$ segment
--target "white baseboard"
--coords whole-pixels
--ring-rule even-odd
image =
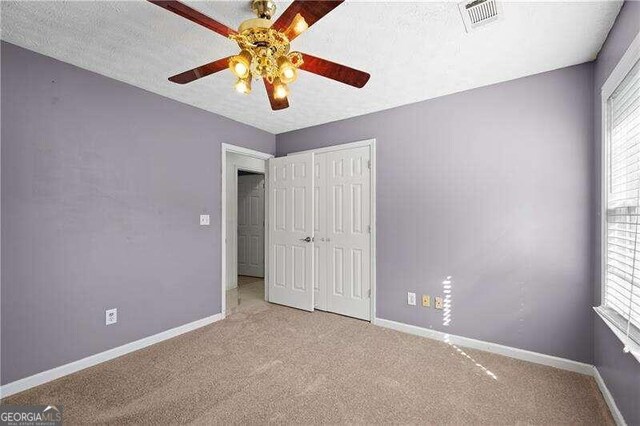
[[[612,416],[618,426],[625,426],[627,425],[612,396],[599,372],[595,366],[593,368],[593,375],[604,398],[608,406]]]
[[[79,360],[15,381],[0,387],[0,399],[76,372],[113,359],[149,346],[224,319],[224,314],[220,313],[156,334]]]
[[[497,344],[445,333],[421,327],[379,318],[374,318],[373,324],[379,326],[444,342],[444,340],[454,345],[480,350],[531,362],[592,376],[594,367],[592,365],[562,358]]]

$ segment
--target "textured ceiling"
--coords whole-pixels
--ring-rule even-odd
[[[293,42],[292,48],[370,72],[372,76],[366,88],[357,89],[305,72],[291,86],[290,109],[272,112],[263,85],[255,81],[253,93],[248,96],[239,95],[232,88],[234,80],[230,72],[224,71],[183,86],[168,82],[167,77],[185,70],[238,52],[234,43],[185,19],[144,1],[51,1],[1,1],[2,39],[17,45],[133,85],[274,133],[278,133],[346,118],[593,60],[600,48],[621,6],[621,1],[503,3],[504,19],[469,34],[465,30],[456,3],[436,2],[345,2]],[[184,2],[235,29],[242,20],[253,17],[249,1],[227,2]],[[278,12],[282,12],[289,3],[278,2]]]

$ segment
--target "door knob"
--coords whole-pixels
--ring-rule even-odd
[[[311,237],[307,237],[303,239],[300,239],[300,241],[309,242],[313,241],[312,240],[312,238]]]

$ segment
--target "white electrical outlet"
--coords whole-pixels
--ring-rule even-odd
[[[200,215],[200,225],[205,226],[211,225],[210,224],[210,216],[207,214],[204,214]]]
[[[117,323],[117,308],[113,308],[105,311],[105,324],[107,325],[111,325]]]
[[[444,302],[442,297],[435,297],[435,309],[443,309]]]
[[[408,305],[416,305],[416,294],[411,292],[408,292],[407,295],[407,301]]]

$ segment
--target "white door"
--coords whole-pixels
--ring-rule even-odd
[[[316,309],[327,311],[327,290],[326,277],[328,268],[327,257],[327,245],[325,244],[327,236],[327,214],[328,210],[327,206],[326,153],[319,153],[314,155],[314,304]]]
[[[361,319],[370,320],[371,258],[371,226],[370,219],[371,200],[370,147],[361,147],[327,152],[324,161],[326,193],[326,206],[318,209],[326,211],[326,228],[321,237],[316,241],[319,246],[324,245],[326,249],[326,275],[324,280],[326,296],[326,310]]]
[[[264,175],[256,174],[238,175],[238,263],[238,274],[257,277],[264,277]]]
[[[314,253],[313,236],[314,217],[313,196],[313,153],[306,153],[268,160],[269,174],[268,190],[269,194],[269,268],[268,273],[269,301],[276,303],[310,311],[314,310],[313,273]]]

